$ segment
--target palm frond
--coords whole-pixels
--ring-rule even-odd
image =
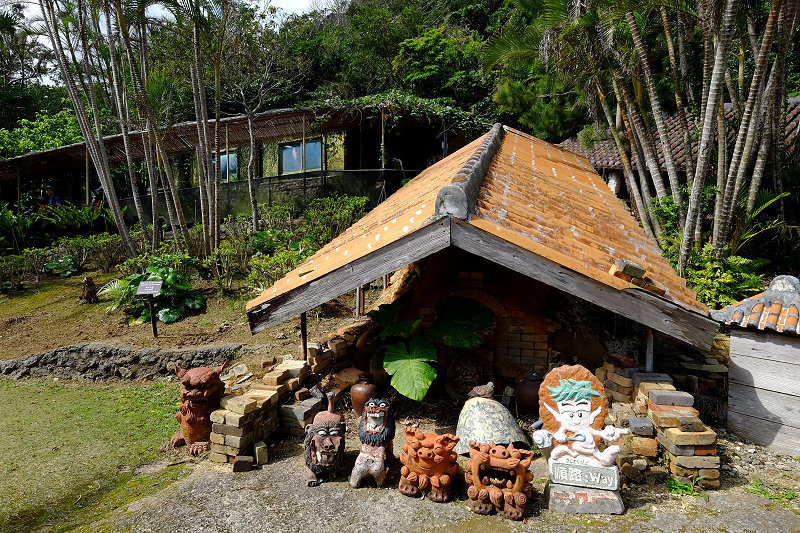
[[[482,50],[481,64],[486,72],[501,62],[514,61],[528,61],[538,57],[538,47],[541,35],[533,25],[522,28],[516,27],[505,27],[500,34],[492,37]]]

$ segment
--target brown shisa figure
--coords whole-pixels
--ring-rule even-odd
[[[533,456],[533,451],[515,448],[512,443],[507,447],[490,442],[486,443],[469,442],[470,448],[470,458],[466,463],[465,481],[469,484],[468,495],[472,511],[479,514],[489,514],[497,512],[512,520],[521,520],[525,518],[529,501],[532,496],[532,485],[533,473],[528,470]]]
[[[219,408],[221,398],[224,394],[225,385],[219,376],[227,365],[227,361],[221,365],[214,368],[200,367],[188,370],[179,367],[175,363],[175,371],[181,383],[180,388],[180,407],[175,416],[182,428],[172,436],[171,443],[174,447],[189,445],[188,452],[192,455],[197,455],[208,450],[212,424],[210,417],[211,413]]]
[[[359,435],[362,445],[349,479],[350,486],[357,488],[363,479],[370,476],[374,478],[379,487],[383,486],[386,481],[385,461],[393,458],[392,444],[395,433],[395,425],[389,401],[385,399],[371,399],[365,403],[359,425]]]
[[[332,474],[341,467],[345,449],[345,437],[346,427],[343,414],[335,410],[333,393],[328,393],[328,410],[320,412],[314,417],[313,422],[305,427],[304,453],[307,470],[306,480],[308,486],[317,486],[321,483],[319,477]]]
[[[437,502],[449,502],[452,492],[452,484],[459,469],[457,461],[457,454],[452,450],[460,439],[451,434],[436,435],[432,434],[426,434],[416,428],[405,427],[405,434],[406,442],[403,446],[403,453],[399,456],[402,464],[399,491],[409,496],[417,496],[421,492],[426,494],[430,500]]]

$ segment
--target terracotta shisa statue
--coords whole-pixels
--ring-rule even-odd
[[[220,402],[225,390],[225,385],[219,376],[227,365],[227,361],[221,365],[214,368],[200,367],[188,370],[179,367],[175,363],[175,371],[181,383],[180,388],[180,407],[175,416],[180,424],[181,429],[172,436],[171,443],[174,447],[189,445],[188,451],[192,455],[197,455],[208,450],[212,424],[210,417],[211,413],[219,408]]]
[[[403,453],[399,456],[402,464],[399,489],[402,493],[411,496],[417,496],[421,492],[426,494],[430,500],[437,502],[448,502],[452,493],[452,484],[459,469],[456,453],[452,451],[459,439],[451,434],[438,435],[432,434],[426,434],[416,428],[405,427],[406,442],[403,446]]]
[[[340,467],[344,456],[346,427],[343,414],[335,410],[333,393],[328,393],[328,410],[318,413],[314,418],[312,423],[305,427],[304,453],[307,470],[306,482],[308,486],[316,486],[320,484],[319,476],[331,474]]]
[[[465,481],[469,484],[468,495],[472,511],[479,514],[501,513],[507,518],[513,520],[521,520],[525,518],[529,501],[532,496],[532,485],[533,473],[528,470],[532,460],[533,452],[525,449],[517,449],[511,443],[507,447],[491,442],[487,444],[470,441],[470,459],[466,463]]]
[[[359,437],[362,444],[349,480],[351,486],[356,489],[364,478],[372,476],[379,487],[384,485],[386,481],[385,461],[393,458],[392,444],[395,433],[395,425],[389,401],[385,399],[371,399],[365,403],[359,425]]]

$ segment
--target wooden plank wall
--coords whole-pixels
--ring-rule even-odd
[[[731,332],[730,353],[728,431],[763,446],[767,446],[777,452],[793,455],[800,453],[800,338],[796,335],[784,335],[735,327]]]

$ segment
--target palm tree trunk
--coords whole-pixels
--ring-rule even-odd
[[[146,240],[148,237],[144,213],[135,173],[134,161],[132,156],[130,138],[127,121],[124,111],[125,107],[123,101],[121,90],[121,84],[118,61],[114,41],[115,34],[112,30],[110,15],[110,7],[107,0],[105,3],[106,23],[106,28],[109,38],[107,42],[112,78],[112,89],[116,103],[128,169],[128,183],[130,188],[138,218],[140,222],[142,231]]]
[[[195,19],[193,23],[193,37],[194,67],[196,79],[196,94],[199,101],[199,113],[197,117],[198,129],[198,137],[202,159],[198,161],[198,168],[201,163],[204,167],[203,176],[205,180],[204,188],[205,196],[205,212],[203,213],[205,246],[210,255],[214,240],[215,228],[212,222],[212,197],[213,193],[211,183],[212,169],[209,139],[208,110],[205,92],[204,68],[201,55],[199,22]]]
[[[674,204],[677,212],[679,223],[682,227],[685,223],[685,214],[679,186],[679,182],[668,131],[664,122],[660,100],[650,66],[646,49],[643,42],[633,13],[629,11],[626,15],[626,19],[631,32],[649,96],[654,121],[657,129]]]
[[[648,134],[637,104],[634,100],[620,72],[615,70],[613,74],[615,83],[623,99],[628,116],[631,122],[639,144],[642,149],[648,169],[656,191],[657,196],[660,200],[668,196],[661,174],[656,153],[654,142]],[[644,169],[640,169],[641,175]]]
[[[152,249],[156,250],[159,245],[161,228],[160,223],[158,199],[158,191],[159,175],[153,161],[154,157],[151,144],[144,133],[141,133],[142,145],[145,158],[150,186],[151,208],[153,233],[152,236]]]
[[[209,233],[209,223],[206,186],[207,188],[206,171],[206,165],[203,148],[204,144],[203,128],[200,119],[202,111],[200,107],[199,88],[195,65],[190,65],[190,75],[192,83],[197,128],[198,134],[198,145],[195,150],[196,154],[201,211],[201,218],[203,233],[203,246],[206,257],[211,253]]]
[[[720,224],[715,227],[715,255],[718,261],[723,258],[724,245],[728,235],[735,208],[735,202],[744,180],[747,167],[747,157],[752,145],[756,140],[755,122],[751,125],[755,106],[762,84],[777,23],[781,8],[782,0],[773,0],[766,26],[762,39],[761,48],[754,70],[747,102],[742,116],[729,170],[733,178],[733,186],[726,187],[721,214]]]
[[[682,131],[684,146],[685,171],[687,182],[690,185],[693,178],[694,169],[690,129],[687,118],[687,113],[682,92],[682,85],[678,75],[678,68],[673,41],[666,9],[663,5],[661,8],[661,17],[664,28],[670,63],[670,71],[672,75],[672,79],[679,123]]]
[[[249,112],[247,113],[248,123],[248,129],[250,140],[250,154],[248,164],[248,188],[250,197],[252,218],[252,231],[259,231],[259,219],[257,203],[254,186],[254,176],[256,153],[256,145],[253,121],[253,113]]]
[[[724,104],[720,102],[717,115],[717,140],[718,144],[717,151],[717,172],[716,176],[717,182],[717,189],[715,197],[714,219],[714,228],[720,223],[723,200],[727,185],[727,172],[728,164],[727,129],[724,114]],[[717,244],[713,240],[717,233],[712,231],[712,243]]]
[[[214,248],[220,247],[221,236],[219,194],[221,186],[221,158],[220,135],[221,107],[221,66],[218,62],[215,66],[215,113],[214,146],[216,157],[216,164],[214,170],[214,181],[212,210],[214,229]]]
[[[738,10],[739,0],[727,0],[720,28],[719,37],[714,56],[713,70],[709,85],[707,101],[705,102],[698,156],[687,215],[687,225],[684,230],[683,240],[680,249],[678,263],[678,270],[682,272],[689,258],[689,253],[694,243],[695,226],[698,222],[707,165],[709,160],[711,144],[718,106],[722,96],[722,89],[724,82],[724,73],[727,68],[730,46]]]
[[[677,17],[678,29],[677,27],[678,52],[679,62],[682,86],[683,86],[689,103],[694,102],[694,95],[688,72],[688,58],[685,45],[686,20],[688,16],[683,12],[678,10]]]

